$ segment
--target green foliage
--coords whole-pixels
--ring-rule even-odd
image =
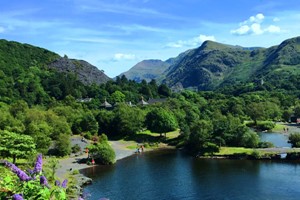
[[[271,130],[276,127],[275,126],[276,124],[274,122],[270,121],[258,121],[257,124],[253,123],[249,122],[251,123],[247,123],[248,128],[249,127],[253,127],[259,130],[263,130],[263,131],[267,130]]]
[[[144,111],[137,107],[130,107],[124,104],[120,104],[114,109],[113,114],[114,112],[114,117],[111,122],[110,126],[110,130],[108,134],[112,136],[114,135],[121,136],[125,137],[124,136],[136,134],[138,131],[142,130],[145,118],[145,114]]]
[[[65,156],[70,154],[71,152],[70,136],[65,134],[60,134],[58,138],[55,142],[55,148],[54,146],[55,154],[55,155],[60,156]]]
[[[209,121],[204,120],[200,120],[192,125],[191,129],[191,133],[188,139],[187,147],[191,152],[192,154],[199,155],[203,155],[205,154],[207,149],[211,152],[212,147],[213,145],[208,143],[210,140],[212,133],[213,128],[211,122]]]
[[[242,146],[246,147],[247,148],[254,148],[258,147],[259,142],[260,140],[258,135],[257,134],[257,133],[251,131],[247,131],[242,137],[242,141],[241,142]]]
[[[260,152],[256,150],[254,150],[251,154],[252,157],[256,159],[261,159],[262,157],[262,156],[261,152]]]
[[[13,195],[20,194],[22,195],[24,199],[46,199],[67,200],[66,189],[67,188],[56,185],[52,185],[49,181],[50,179],[47,180],[43,175],[42,172],[38,172],[36,171],[31,174],[28,173],[27,176],[31,179],[26,181],[21,179],[17,177],[18,173],[22,173],[27,174],[15,166],[9,170],[3,167],[0,167],[0,199],[11,199]]]
[[[0,130],[0,156],[5,158],[8,157],[13,158],[13,163],[15,163],[17,158],[26,158],[31,155],[35,152],[35,144],[33,138],[29,136],[25,135],[19,136],[21,135],[11,132],[5,130],[3,131]]]
[[[108,142],[107,137],[104,133],[100,136],[99,143],[95,143],[89,146],[88,146],[90,158],[91,157],[96,160],[94,161],[96,162],[104,164],[111,164],[115,163],[115,160],[116,156],[114,151]]]
[[[155,108],[147,114],[146,118],[146,122],[145,120],[148,129],[153,132],[160,133],[165,133],[176,130],[177,126],[178,126],[177,121],[175,117],[172,112],[166,110],[162,108]]]
[[[289,143],[293,144],[292,145],[292,147],[300,147],[300,133],[291,133],[289,136]]]
[[[77,153],[81,151],[81,147],[77,144],[76,144],[73,146],[72,146],[71,150],[72,148],[72,153]]]

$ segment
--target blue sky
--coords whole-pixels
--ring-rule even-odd
[[[21,0],[1,0],[0,13],[0,38],[26,43],[45,48],[70,58],[83,59],[103,70],[108,76],[113,77],[127,70],[138,62],[145,59],[158,59],[165,60],[171,57],[175,57],[185,50],[198,47],[206,40],[212,40],[223,43],[248,47],[254,46],[269,47],[278,44],[288,38],[300,36],[300,5],[299,0],[174,0],[170,1],[166,0]]]

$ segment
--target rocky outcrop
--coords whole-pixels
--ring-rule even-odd
[[[71,73],[75,74],[80,81],[85,85],[89,85],[94,83],[98,85],[106,82],[111,79],[106,75],[105,75],[103,71],[100,70],[96,67],[87,62],[82,60],[70,59],[65,56],[58,59],[57,59],[48,65],[50,69],[54,69],[60,72]]]

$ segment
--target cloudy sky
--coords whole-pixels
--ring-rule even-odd
[[[212,40],[223,43],[248,47],[254,46],[269,47],[278,44],[288,38],[300,36],[300,5],[299,0],[163,0],[21,0],[1,0],[0,13],[0,38],[26,43],[45,48],[58,53],[62,56],[66,55],[70,58],[83,59],[105,71],[108,76],[113,77],[127,70],[138,62],[145,59],[158,59],[165,60],[171,57],[175,57],[185,50],[198,47],[206,40]]]

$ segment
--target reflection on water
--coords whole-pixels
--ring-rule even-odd
[[[246,199],[257,200],[263,200],[270,199],[274,200],[291,199],[299,199],[300,191],[300,177],[299,164],[295,163],[264,161],[208,159],[198,159],[187,156],[180,152],[167,150],[167,151],[152,152],[134,155],[130,157],[117,162],[115,166],[102,166],[88,169],[83,172],[95,180],[92,185],[86,187],[84,191],[92,194],[91,200],[105,197],[114,200],[132,200],[136,199],[141,200],[159,199],[172,200],[180,199],[191,200],[195,199],[208,200],[242,200]]]

